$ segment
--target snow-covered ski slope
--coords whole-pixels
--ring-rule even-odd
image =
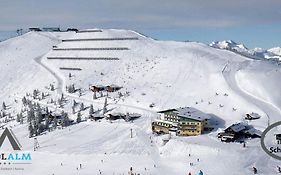
[[[241,144],[225,144],[216,139],[217,130],[211,133],[196,137],[174,137],[165,146],[161,145],[161,138],[152,135],[150,128],[150,121],[156,117],[155,111],[170,108],[189,106],[197,108],[211,115],[220,121],[219,128],[223,128],[233,123],[244,120],[244,114],[254,112],[262,115],[261,119],[249,122],[261,131],[270,123],[280,120],[281,93],[280,86],[281,67],[265,61],[253,60],[225,50],[219,50],[200,43],[190,42],[158,41],[148,38],[133,31],[108,29],[101,32],[65,33],[28,33],[22,36],[0,43],[0,58],[1,98],[14,106],[18,105],[12,100],[22,97],[26,92],[30,92],[34,89],[42,89],[54,81],[57,88],[57,93],[64,93],[70,98],[90,104],[99,105],[105,98],[92,101],[92,93],[88,89],[90,84],[97,85],[106,85],[115,84],[123,87],[121,93],[129,92],[130,95],[117,102],[109,99],[112,107],[120,110],[140,113],[145,116],[133,123],[127,123],[120,121],[109,123],[105,121],[95,123],[85,122],[72,126],[68,129],[55,131],[38,137],[42,147],[38,152],[34,152],[34,160],[47,155],[46,162],[34,161],[29,173],[34,174],[44,171],[48,174],[98,174],[100,169],[104,174],[126,174],[132,165],[139,174],[186,174],[190,171],[194,173],[201,169],[207,174],[215,175],[226,174],[250,174],[252,165],[258,167],[260,174],[275,174],[275,168],[278,162],[270,158],[261,150],[258,139],[250,140],[247,148],[243,149]],[[28,138],[26,124],[13,128],[24,148],[32,150],[33,140]],[[68,94],[65,90],[65,86],[73,83],[86,94],[79,98],[77,94]],[[71,71],[61,70],[62,67],[73,68],[81,68],[81,71]],[[129,138],[130,128],[134,129],[134,139]],[[86,167],[81,170],[75,170],[80,162]],[[154,108],[148,107],[152,103],[156,103]],[[194,163],[193,167],[188,166],[190,162]],[[57,50],[51,50],[55,44]],[[74,76],[69,79],[69,72]],[[62,161],[65,165],[59,166]]]

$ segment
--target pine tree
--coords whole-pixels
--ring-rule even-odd
[[[27,104],[27,100],[25,96],[22,98],[22,102],[25,107]]]
[[[75,108],[76,107],[72,106],[72,114],[75,114]]]
[[[80,111],[83,111],[85,108],[84,103],[81,103],[80,107]]]
[[[20,122],[20,114],[17,114],[16,121],[19,122]]]
[[[63,102],[65,99],[63,92],[61,95],[61,101]]]
[[[62,115],[63,119],[62,123],[63,127],[65,127],[69,126],[69,121],[68,114],[63,111],[61,115]]]
[[[50,84],[50,90],[52,91],[56,90],[55,89],[53,84]]]
[[[91,117],[94,112],[93,105],[91,103],[89,111],[89,117]]]
[[[58,118],[54,117],[53,124],[53,128],[56,129],[57,128],[57,124],[59,123],[57,123],[57,119]]]
[[[4,101],[2,104],[2,109],[5,110],[6,110],[7,107]]]
[[[28,131],[29,129],[29,138],[33,137],[34,133],[34,130],[31,122],[29,122]]]
[[[60,108],[62,108],[63,107],[61,99],[59,98],[57,101]]]
[[[23,115],[22,112],[18,115],[20,115],[20,124],[23,124],[24,123],[23,119]]]
[[[73,83],[71,86],[70,84],[67,88],[69,93],[74,93],[75,91],[75,87]]]
[[[45,129],[48,130],[49,130],[49,125],[50,123],[49,118],[49,117],[48,114],[45,118]]]
[[[103,110],[103,116],[107,111],[107,96],[105,99]]]
[[[39,135],[39,131],[38,133],[39,129],[39,122],[38,124],[37,120],[33,120],[33,127],[35,136],[38,136]]]
[[[81,113],[79,111],[77,114],[77,120],[76,118],[77,123],[80,123],[82,121],[81,117]]]
[[[38,95],[38,90],[35,89],[33,92],[33,99],[36,99]]]
[[[76,107],[78,103],[74,100],[73,101],[73,106]]]
[[[50,113],[49,110],[49,108],[47,106],[45,110],[47,115]]]
[[[44,133],[45,125],[40,123],[38,127],[38,135],[40,135],[43,131]]]
[[[37,110],[36,113],[36,117],[37,123],[41,123],[43,119],[42,113],[41,110]]]

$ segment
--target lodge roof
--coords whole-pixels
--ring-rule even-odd
[[[243,123],[237,123],[235,124],[234,124],[227,128],[228,129],[230,129],[234,131],[235,132],[239,132],[246,129],[246,125]]]
[[[210,116],[208,114],[204,113],[201,111],[195,108],[191,107],[183,107],[175,109],[170,109],[162,111],[157,112],[160,113],[174,112],[178,116],[187,118],[199,121],[204,121],[202,120],[210,119]]]

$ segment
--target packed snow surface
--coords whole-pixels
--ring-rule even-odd
[[[245,149],[238,143],[222,143],[216,136],[218,132],[234,123],[244,121],[245,113],[258,113],[262,118],[248,122],[261,132],[271,123],[280,120],[281,93],[280,88],[281,67],[265,60],[255,60],[229,51],[211,48],[215,45],[220,48],[234,47],[239,51],[248,50],[245,46],[229,41],[222,43],[213,43],[212,47],[200,43],[192,42],[157,41],[133,31],[109,29],[100,32],[84,32],[80,33],[70,32],[53,33],[43,32],[32,32],[0,43],[0,79],[1,99],[10,106],[10,112],[14,114],[21,109],[21,98],[27,93],[31,93],[35,89],[48,92],[46,88],[53,83],[57,89],[49,95],[57,99],[63,92],[69,101],[83,102],[87,106],[93,104],[95,109],[101,109],[105,100],[104,96],[93,101],[93,92],[89,90],[89,85],[109,85],[114,84],[123,88],[119,91],[125,96],[117,100],[118,93],[111,93],[108,99],[109,107],[112,111],[121,112],[139,113],[143,116],[131,123],[120,120],[110,122],[104,119],[99,122],[85,121],[63,129],[58,129],[37,137],[40,147],[37,151],[33,151],[34,139],[28,137],[27,123],[21,125],[16,122],[10,122],[9,124],[22,145],[25,151],[31,151],[33,157],[32,164],[25,167],[25,171],[18,174],[64,174],[69,175],[84,174],[127,174],[131,166],[134,172],[142,174],[177,175],[181,174],[196,173],[201,170],[207,175],[230,175],[251,174],[253,166],[257,167],[260,174],[268,175],[276,173],[276,167],[280,162],[267,156],[262,150],[258,139],[248,140]],[[210,115],[217,122],[213,131],[200,136],[188,137],[182,137],[172,136],[168,143],[163,144],[162,136],[153,135],[151,129],[151,122],[158,117],[157,111],[188,106],[192,107]],[[82,96],[77,93],[69,94],[64,88],[74,83],[77,88],[81,88]],[[68,105],[64,109],[56,108],[44,100],[39,103],[58,111],[65,110],[75,119]],[[123,50],[113,49],[105,50],[92,48],[128,48]],[[61,68],[79,68],[80,71],[69,71]],[[89,40],[89,39],[111,38],[113,40]],[[68,39],[78,40],[76,41],[61,42]],[[63,50],[52,50],[53,46]],[[8,170],[5,174],[15,174]],[[133,135],[131,139],[130,135],[131,128]],[[151,103],[156,106],[151,108]]]

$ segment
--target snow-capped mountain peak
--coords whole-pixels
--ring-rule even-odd
[[[212,47],[222,49],[232,50],[240,52],[244,52],[248,50],[249,49],[242,44],[239,44],[237,43],[232,40],[225,40],[223,41],[219,41],[213,42],[209,45]]]
[[[261,48],[257,48],[249,49],[243,44],[239,44],[231,40],[224,40],[222,41],[218,41],[212,42],[209,46],[214,48],[221,49],[229,50],[238,54],[254,59],[262,59],[269,60],[280,61],[281,59],[281,48],[279,47],[277,47],[267,50]]]
[[[276,55],[281,56],[281,47],[275,47],[268,50],[268,51]]]

